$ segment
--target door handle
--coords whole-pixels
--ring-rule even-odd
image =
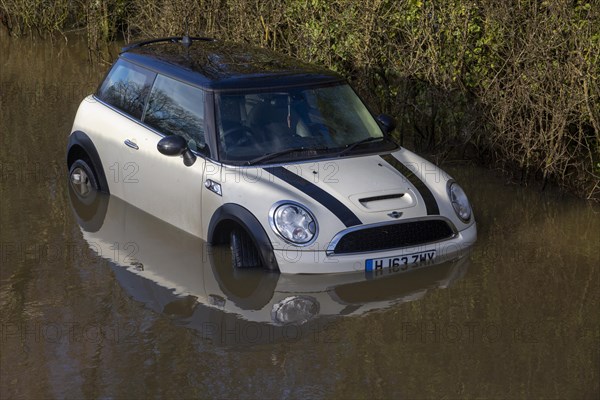
[[[129,139],[126,139],[124,142],[124,144],[133,149],[137,150],[139,149],[138,145]]]

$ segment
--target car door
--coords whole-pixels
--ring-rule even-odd
[[[92,139],[100,157],[109,188],[111,194],[128,201],[124,192],[124,186],[136,181],[137,165],[129,160],[129,146],[134,146],[128,138],[138,136],[138,133],[146,130],[141,121],[147,97],[153,84],[156,74],[129,62],[118,60],[110,71],[94,97],[86,106],[86,115],[90,122],[86,128],[86,132]]]
[[[204,137],[206,131],[204,118],[205,112],[205,94],[201,89],[159,74],[154,81],[142,118],[145,129],[133,130],[127,139],[129,143],[123,157],[123,163],[135,171],[129,182],[123,182],[125,199],[145,211],[195,236],[201,236],[202,226],[201,207],[205,162],[204,157],[208,151]],[[172,157],[161,154],[157,149],[157,144],[163,137],[169,135],[179,135],[185,139],[189,149],[198,155],[194,164],[186,167],[181,156]]]

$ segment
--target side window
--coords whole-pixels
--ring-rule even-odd
[[[144,118],[144,122],[166,135],[179,135],[186,139],[191,150],[201,152],[206,148],[204,122],[204,91],[181,82],[162,76],[158,75],[151,92]]]
[[[155,75],[153,72],[144,69],[128,62],[119,59],[104,81],[97,94],[100,99],[138,119],[141,119],[143,113],[145,101],[153,82]]]

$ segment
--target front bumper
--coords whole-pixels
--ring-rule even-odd
[[[417,246],[398,249],[374,252],[337,255],[327,255],[327,251],[305,251],[291,246],[287,248],[274,251],[281,272],[293,274],[313,274],[353,272],[365,270],[365,263],[367,259],[374,259],[399,256],[435,250],[436,256],[432,263],[436,264],[448,261],[463,256],[475,242],[477,237],[476,222],[461,232],[451,239],[429,245],[425,244]]]

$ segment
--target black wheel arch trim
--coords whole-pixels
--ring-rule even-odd
[[[226,203],[217,209],[213,215],[209,224],[207,239],[209,243],[214,243],[220,239],[215,237],[218,233],[216,230],[221,222],[232,221],[244,228],[251,238],[259,252],[263,266],[267,269],[273,271],[279,271],[279,267],[275,256],[272,244],[265,230],[262,225],[254,215],[247,209],[237,204],[231,203]]]
[[[78,146],[82,148],[88,156],[96,175],[97,180],[101,191],[108,194],[110,193],[108,184],[100,157],[96,148],[89,136],[81,131],[73,131],[69,137],[67,148],[66,157],[67,167],[69,167],[69,157],[71,150],[74,146]]]

